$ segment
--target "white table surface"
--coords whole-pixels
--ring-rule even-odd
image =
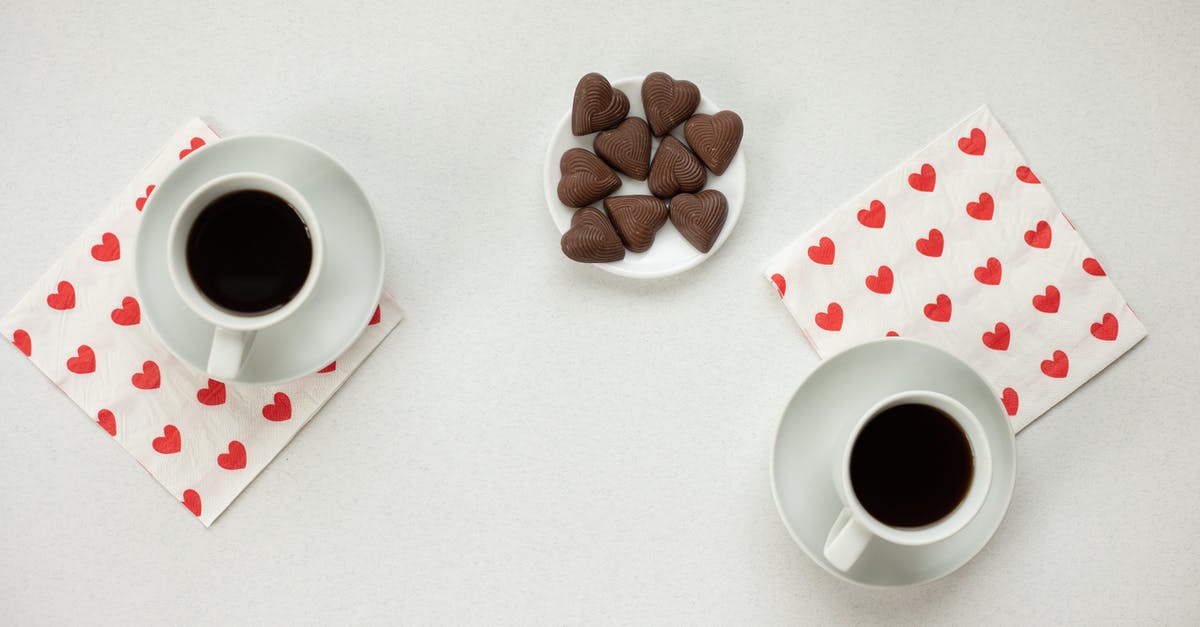
[[[224,132],[275,131],[310,139],[345,162],[380,209],[388,247],[386,282],[409,316],[317,417],[209,530],[200,525],[16,351],[0,349],[0,619],[10,624],[666,623],[687,624],[948,623],[1197,623],[1200,618],[1200,396],[1196,233],[1200,227],[1200,9],[1195,3],[969,2],[970,7],[725,2],[533,3],[396,3],[240,2],[227,4],[144,2],[101,11],[103,3],[0,2],[0,309],[7,309],[186,117],[200,113]],[[774,427],[791,393],[818,360],[758,272],[768,257],[826,213],[981,104],[988,102],[1151,331],[1148,339],[1019,435],[1019,483],[1009,516],[986,550],[952,577],[917,589],[876,592],[841,583],[810,561],[785,533],[770,496],[767,459]],[[615,78],[661,69],[696,82],[709,97],[744,116],[749,190],[741,223],[718,255],[684,276],[641,283],[564,260],[540,190],[543,152],[581,74],[595,69]]]

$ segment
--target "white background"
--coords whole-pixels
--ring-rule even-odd
[[[969,2],[967,6],[699,2],[477,3],[136,3],[114,8],[2,0],[0,6],[0,307],[5,311],[185,119],[199,113],[225,133],[274,130],[310,140],[346,162],[379,208],[388,246],[387,284],[409,316],[320,414],[211,528],[203,527],[15,350],[0,349],[0,612],[8,624],[592,623],[1192,623],[1200,621],[1200,391],[1196,238],[1200,220],[1200,10],[1195,3]],[[1150,338],[1019,435],[1019,481],[1010,514],[990,545],[959,573],[919,589],[874,592],[839,582],[810,561],[783,530],[770,496],[767,463],[773,429],[792,391],[818,361],[759,271],[770,256],[826,213],[983,103],[989,104],[1150,329]],[[745,119],[749,189],[741,222],[716,257],[680,277],[642,282],[613,276],[562,258],[540,188],[544,149],[583,72],[619,77],[662,70],[697,83],[705,94]]]

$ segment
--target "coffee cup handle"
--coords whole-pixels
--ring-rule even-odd
[[[256,331],[241,331],[215,327],[206,371],[214,379],[232,379],[240,372],[242,365],[255,337]]]
[[[865,527],[853,519],[849,508],[843,508],[836,519],[827,537],[824,547],[824,556],[833,566],[842,571],[847,571],[853,566],[865,550],[873,535]]]

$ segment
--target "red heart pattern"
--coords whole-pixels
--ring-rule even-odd
[[[825,265],[832,265],[835,257],[835,243],[828,237],[821,237],[818,244],[808,248],[808,257],[815,263]]]
[[[14,345],[19,350],[27,357],[32,356],[32,343],[30,335],[23,329],[16,329],[13,333],[12,341]]]
[[[985,331],[982,336],[982,341],[985,346],[993,350],[1000,351],[1006,351],[1009,346],[1011,335],[1008,325],[1003,322],[997,322],[994,327],[994,331]]]
[[[941,256],[944,248],[944,237],[939,229],[930,229],[927,237],[918,239],[915,244],[917,251],[926,256],[936,258]]]
[[[923,312],[926,318],[935,322],[949,322],[952,314],[952,303],[950,298],[945,294],[939,294],[934,302],[929,303],[924,306]]]
[[[1044,313],[1053,314],[1058,312],[1060,305],[1060,291],[1053,285],[1047,285],[1043,294],[1038,294],[1033,297],[1032,302],[1035,309]]]
[[[1041,361],[1041,371],[1047,376],[1053,378],[1065,378],[1069,370],[1069,362],[1067,354],[1061,350],[1055,350],[1050,359]]]
[[[135,200],[135,207],[138,212],[142,211],[149,198],[150,195],[154,190],[156,186],[154,185],[150,185],[146,187],[145,194]]]
[[[869,208],[860,209],[857,214],[857,218],[860,224],[868,228],[882,228],[886,220],[886,207],[880,200],[871,200]]]
[[[1100,322],[1093,323],[1090,328],[1091,335],[1097,339],[1104,341],[1113,341],[1117,339],[1118,333],[1118,319],[1111,313],[1105,313]]]
[[[908,176],[908,183],[914,190],[922,192],[931,192],[935,189],[936,181],[936,171],[932,165],[926,163],[921,166],[921,173],[913,173]]]
[[[196,396],[199,403],[208,406],[218,406],[226,403],[226,391],[225,384],[219,381],[209,378],[207,384],[207,386],[197,391]]]
[[[265,462],[277,454],[311,414],[355,368],[400,316],[393,309],[367,307],[368,330],[344,356],[324,361],[319,385],[297,381],[295,390],[304,390],[304,397],[275,396],[275,389],[254,393],[254,386],[240,386],[212,380],[179,367],[143,321],[143,309],[150,306],[133,292],[132,239],[142,212],[157,212],[161,193],[154,185],[183,159],[217,141],[199,122],[193,122],[188,133],[176,136],[114,206],[110,205],[74,243],[5,319],[4,337],[87,412],[94,424],[125,448],[206,526],[227,506]]]
[[[880,265],[875,275],[868,275],[865,280],[866,287],[871,291],[880,294],[890,294],[893,288],[894,276],[892,270],[887,265]]]
[[[979,193],[978,201],[967,202],[966,211],[969,216],[977,220],[984,221],[989,221],[993,218],[994,210],[994,199],[988,192]]]
[[[197,149],[204,146],[206,144],[205,140],[199,137],[194,137],[190,139],[189,147],[180,151],[177,157],[181,160]]]
[[[57,283],[57,291],[48,295],[46,301],[49,307],[56,310],[68,310],[75,307],[76,299],[76,294],[73,285],[69,282],[64,280]]]
[[[828,306],[826,311],[816,313],[814,319],[817,326],[824,330],[832,332],[840,331],[843,323],[843,311],[841,305],[836,302],[831,302]]]
[[[975,156],[982,156],[986,148],[986,136],[982,130],[978,128],[972,128],[969,136],[965,137],[959,138],[957,144],[959,149],[965,154]]]
[[[186,489],[183,494],[182,503],[193,515],[197,517],[201,516],[202,510],[202,502],[199,493],[193,489]]]
[[[218,467],[228,470],[237,470],[245,468],[246,464],[246,449],[240,441],[234,440],[229,442],[228,447],[228,452],[218,455],[217,460]]]
[[[178,428],[171,423],[163,427],[163,435],[155,438],[152,442],[152,447],[156,452],[166,455],[179,453],[181,449],[181,434]]]
[[[1001,400],[1008,416],[1014,416],[1017,414],[1019,406],[1019,397],[1017,392],[1011,387],[1006,387],[1002,393]]]
[[[983,266],[976,267],[974,271],[974,277],[980,283],[986,285],[999,285],[1002,275],[1002,265],[996,257],[989,257]]]
[[[280,422],[288,420],[292,417],[292,408],[290,399],[288,395],[282,392],[276,392],[273,398],[273,403],[265,405],[262,409],[262,413],[263,417],[270,421],[276,422]]]
[[[93,373],[96,368],[96,359],[93,349],[87,345],[79,345],[76,356],[69,358],[66,363],[67,369],[71,372],[77,374],[86,374]]]
[[[143,363],[143,368],[141,372],[135,373],[131,376],[131,381],[134,387],[145,390],[157,389],[160,385],[160,373],[158,365],[153,360],[148,360]]]
[[[924,341],[963,356],[992,383],[1014,429],[1020,429],[1145,335],[1145,330],[1114,287],[1037,176],[985,108],[980,110],[838,209],[769,262],[763,276],[772,282],[818,355],[825,358],[863,342],[902,336]]]
[[[1044,220],[1038,222],[1033,230],[1026,231],[1024,235],[1024,239],[1027,244],[1034,248],[1045,249],[1050,247],[1052,236],[1051,226]]]
[[[122,306],[112,310],[110,316],[111,320],[116,324],[122,326],[129,326],[138,324],[140,321],[140,309],[138,301],[131,296],[127,296],[122,299]]]
[[[97,424],[111,436],[115,437],[117,433],[117,429],[116,425],[115,416],[109,409],[101,409],[97,415]]]
[[[787,287],[785,278],[781,274],[775,273],[770,278],[775,285],[778,293],[781,299],[785,296]]]
[[[108,262],[120,259],[120,247],[119,240],[112,232],[104,232],[101,238],[101,243],[91,247],[91,254],[94,259],[101,262]]]

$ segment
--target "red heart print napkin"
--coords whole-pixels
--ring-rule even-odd
[[[217,134],[197,118],[186,124],[169,139],[161,151],[99,215],[8,314],[0,318],[0,331],[109,436],[122,446],[181,503],[208,527],[306,424],[403,317],[399,306],[385,293],[368,327],[350,348],[327,367],[298,380],[270,387],[215,381],[174,358],[145,324],[134,290],[133,254],[142,211],[156,184],[193,151],[220,140]]]
[[[984,106],[840,208],[770,260],[764,273],[814,349],[823,357],[868,340],[895,335],[923,340],[958,355],[989,379],[1005,407],[1015,431],[1023,428],[1146,336],[1146,330],[1110,278],[990,111]]]

